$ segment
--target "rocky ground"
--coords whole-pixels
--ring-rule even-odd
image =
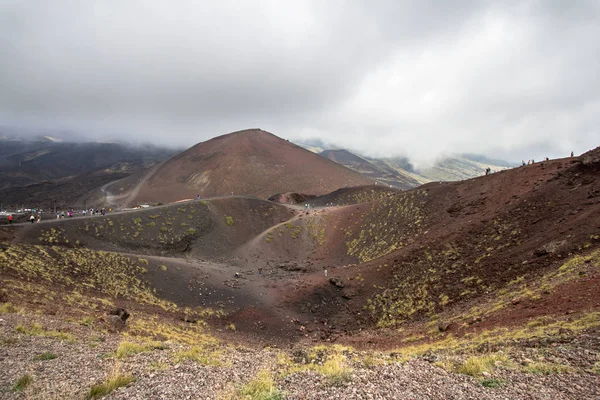
[[[366,353],[339,346],[307,348],[297,346],[292,349],[238,347],[215,342],[195,346],[198,357],[190,356],[191,345],[171,340],[148,343],[135,338],[127,329],[121,333],[110,333],[91,321],[77,322],[62,321],[59,317],[5,313],[0,315],[0,399],[78,399],[89,398],[92,386],[106,382],[109,377],[118,375],[132,377],[132,381],[106,395],[107,399],[423,399],[600,399],[600,376],[597,331],[560,343],[550,344],[542,349],[531,343],[521,348],[512,347],[492,353],[448,356],[431,353],[426,356],[407,358],[398,353]],[[479,358],[489,356],[493,361],[492,367],[473,376],[448,370],[451,361],[459,364],[472,355]],[[28,374],[32,381],[18,388],[17,381]],[[125,348],[124,343],[137,343],[147,348]],[[252,391],[252,386],[266,388],[264,392]],[[36,332],[30,328],[36,323],[43,327]]]

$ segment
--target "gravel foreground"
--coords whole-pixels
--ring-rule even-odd
[[[131,374],[136,381],[107,394],[106,399],[234,399],[236,391],[263,370],[270,371],[285,399],[560,399],[600,399],[600,375],[592,372],[561,373],[548,375],[525,373],[518,370],[499,367],[490,376],[503,383],[500,387],[491,388],[482,386],[481,379],[448,371],[422,358],[371,366],[356,362],[351,363],[352,371],[346,381],[333,384],[323,375],[313,372],[297,372],[286,375],[280,374],[278,361],[281,351],[274,349],[250,349],[223,345],[220,366],[203,365],[190,360],[178,361],[174,354],[189,347],[181,344],[169,343],[164,348],[140,353],[118,359],[113,356],[121,340],[131,340],[119,334],[101,334],[88,327],[36,316],[34,320],[43,322],[44,327],[61,330],[68,329],[77,339],[72,341],[49,337],[28,335],[15,330],[19,324],[31,323],[31,318],[16,314],[1,314],[0,319],[0,399],[87,399],[91,386],[103,382],[116,368],[123,374]],[[22,391],[13,391],[15,382],[25,374],[31,375],[34,381]],[[52,353],[56,358],[42,361],[39,356],[45,353]],[[598,353],[584,350],[588,357],[598,360]]]

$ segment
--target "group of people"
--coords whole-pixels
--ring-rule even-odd
[[[81,215],[84,216],[90,215],[91,216],[98,215],[102,215],[102,216],[106,215],[106,209],[102,208],[98,209],[91,208],[88,210],[85,209],[81,211]],[[64,211],[57,212],[56,215],[56,219],[63,219],[66,217],[71,218],[75,215],[73,209],[70,210],[66,212]]]
[[[535,163],[535,160],[533,159],[529,160],[528,159],[527,164],[523,159],[522,162],[522,166],[531,165]],[[574,157],[574,152],[572,151],[571,150],[570,157]],[[545,161],[550,161],[549,157],[545,157],[544,160]],[[488,174],[486,170],[486,175]]]
[[[535,163],[535,159],[531,159],[526,162],[524,161],[526,160],[522,160],[522,166],[531,165]],[[490,175],[488,174],[492,173],[491,168],[487,167],[486,169],[485,167],[485,175]],[[551,160],[547,157],[544,157],[544,161],[549,161]],[[569,156],[574,157],[574,153],[572,150]]]
[[[57,211],[56,214],[56,219],[63,219],[66,217],[72,218],[73,216],[73,210],[70,210],[66,212],[64,211]]]
[[[82,215],[85,216],[89,213],[90,216],[97,215],[102,215],[102,216],[106,215],[106,209],[104,208],[97,209],[91,208],[88,210],[84,210],[82,211]]]

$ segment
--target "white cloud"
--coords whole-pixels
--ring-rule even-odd
[[[111,135],[189,145],[232,130],[257,126],[287,138],[317,136],[364,153],[384,155],[407,154],[419,162],[426,162],[445,152],[478,152],[511,159],[552,157],[586,150],[599,144],[600,81],[596,78],[600,55],[600,10],[596,1],[512,1],[499,3],[490,1],[422,2],[415,1],[329,2],[230,1],[214,2],[147,0],[72,1],[3,1],[0,10],[0,124],[71,128],[94,135]]]

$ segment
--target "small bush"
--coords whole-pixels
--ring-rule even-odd
[[[159,266],[160,270],[165,271],[167,271],[167,266],[163,264],[162,264],[160,265]]]
[[[234,220],[233,217],[229,216],[225,216],[225,222],[227,226],[232,226],[234,224]]]
[[[39,360],[45,361],[47,360],[51,360],[56,358],[58,357],[54,354],[50,352],[46,352],[46,353],[41,354],[36,357]]]
[[[189,228],[187,231],[188,234],[191,235],[195,235],[197,232],[197,230],[193,228]]]
[[[13,392],[20,392],[22,391],[32,383],[33,383],[33,378],[30,374],[25,374],[19,378],[15,383],[12,388]]]

